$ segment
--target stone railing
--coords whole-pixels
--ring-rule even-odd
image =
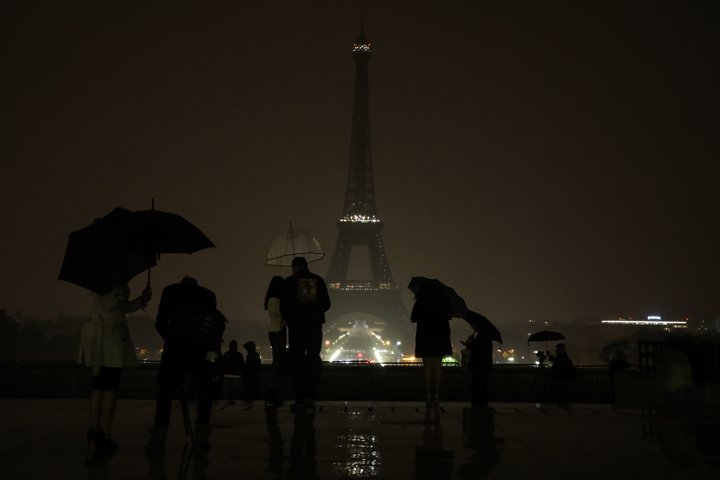
[[[322,400],[415,401],[424,401],[424,385],[423,368],[419,365],[359,365],[325,364],[322,371],[318,396]],[[90,369],[71,363],[3,362],[0,366],[0,398],[83,398],[89,395],[92,380]],[[547,373],[532,365],[496,365],[489,383],[490,400],[496,402],[551,402],[553,395],[552,381]],[[571,401],[579,403],[611,403],[613,399],[610,376],[606,367],[579,366],[571,390]],[[125,398],[154,398],[156,387],[157,363],[140,363],[137,368],[128,368],[123,374],[120,395]],[[470,401],[470,373],[457,366],[448,366],[443,368],[441,399],[447,401]],[[262,365],[260,373],[260,391],[264,392],[270,373],[270,365]],[[289,378],[282,381],[281,392],[285,398],[292,398],[291,383]],[[624,398],[634,401],[632,394],[624,394]]]

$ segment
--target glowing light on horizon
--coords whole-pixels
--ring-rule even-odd
[[[613,320],[601,320],[602,324],[632,325],[649,325],[672,326],[678,328],[683,328],[687,326],[687,322],[684,321],[657,320],[648,318],[648,320],[617,319]]]

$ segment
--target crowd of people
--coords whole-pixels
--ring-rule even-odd
[[[179,395],[183,404],[183,411],[187,424],[187,398],[191,390],[198,403],[194,429],[190,425],[194,448],[198,451],[209,450],[210,420],[213,401],[222,393],[230,404],[243,395],[247,409],[260,396],[259,387],[260,356],[254,341],[244,342],[245,355],[239,352],[237,340],[230,340],[227,352],[222,353],[221,346],[227,320],[218,309],[215,293],[199,284],[196,279],[188,276],[163,290],[154,327],[164,341],[157,379],[157,393],[153,426],[145,450],[149,456],[163,453],[170,417],[172,399]],[[272,347],[272,373],[265,399],[266,408],[277,408],[283,404],[279,393],[282,371],[292,366],[293,388],[295,399],[292,409],[298,413],[313,409],[321,366],[322,326],[331,303],[326,285],[322,277],[310,271],[305,257],[297,257],[293,259],[291,275],[286,278],[274,276],[269,284],[264,304],[268,317],[268,338]],[[91,312],[82,329],[78,361],[93,369],[93,383],[89,409],[90,418],[87,438],[96,453],[113,453],[118,447],[112,439],[112,425],[117,402],[117,394],[123,369],[136,363],[135,351],[125,315],[147,306],[153,296],[149,284],[138,298],[131,300],[128,285],[121,285],[103,295],[95,294]]]
[[[158,307],[155,326],[164,343],[158,374],[154,421],[145,450],[148,455],[160,455],[164,451],[173,397],[180,396],[186,426],[196,450],[202,452],[210,448],[210,420],[213,403],[220,395],[231,405],[242,398],[245,408],[250,408],[260,396],[259,385],[260,358],[254,341],[244,342],[245,355],[239,351],[237,339],[229,340],[227,352],[220,351],[227,320],[217,308],[216,294],[187,275],[180,282],[164,287]],[[264,306],[267,313],[268,339],[272,348],[272,364],[264,397],[265,408],[272,409],[282,406],[281,383],[284,376],[291,376],[294,401],[290,409],[299,414],[314,411],[321,366],[321,353],[325,315],[331,305],[327,287],[322,277],[310,271],[305,257],[294,257],[289,277],[273,276],[268,286]],[[79,362],[93,369],[93,385],[89,406],[90,419],[87,437],[95,452],[112,453],[118,448],[112,438],[112,425],[123,368],[136,364],[135,351],[127,324],[126,314],[147,306],[153,296],[149,284],[140,296],[131,300],[128,285],[121,285],[104,295],[95,294],[91,312],[82,329]],[[422,359],[425,384],[426,422],[439,421],[442,359],[452,353],[450,323],[451,316],[443,306],[444,299],[432,288],[417,291],[410,321],[416,324],[415,356]],[[492,369],[492,338],[476,332],[464,342],[469,359],[467,366],[472,373],[472,406],[487,409],[487,385]],[[562,393],[561,403],[566,402],[568,372],[572,365],[564,349],[560,347],[553,358]],[[195,425],[190,424],[187,401],[191,393],[197,402]]]

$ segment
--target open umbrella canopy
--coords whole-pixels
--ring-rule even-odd
[[[161,253],[191,253],[215,245],[196,227],[179,215],[155,210],[139,211],[133,212],[118,206],[104,217],[97,219],[91,224],[70,234],[59,278],[83,287],[97,293],[103,294],[128,281],[136,275],[156,265],[157,256]]]
[[[463,319],[467,321],[474,331],[484,335],[488,335],[496,342],[502,343],[502,337],[500,332],[495,325],[484,316],[469,309]]]
[[[156,257],[153,251],[135,249],[130,246],[128,231],[124,226],[132,215],[131,211],[121,208],[116,208],[107,215],[87,226],[70,234],[68,240],[59,278],[97,293],[104,294],[121,284],[128,282],[134,276],[156,265]]]
[[[454,289],[446,285],[439,280],[420,276],[412,277],[408,287],[416,297],[425,297],[432,303],[438,311],[446,314],[452,317],[462,318],[467,314],[468,310],[465,301],[456,293]]]
[[[566,338],[560,333],[552,331],[543,330],[531,334],[528,338],[528,343],[536,341],[552,341],[563,340]]]
[[[133,247],[146,251],[151,250],[158,254],[163,253],[181,253],[190,254],[207,248],[216,247],[211,240],[198,228],[186,219],[178,214],[151,209],[142,211],[132,212],[128,227],[132,237],[130,241]]]
[[[325,255],[319,242],[312,233],[306,230],[293,228],[291,223],[289,229],[284,233],[278,235],[272,241],[266,256],[266,265],[271,266],[290,266],[294,257],[304,257],[308,263],[321,260]]]

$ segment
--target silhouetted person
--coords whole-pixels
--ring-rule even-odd
[[[449,322],[451,318],[446,312],[446,300],[434,290],[426,288],[418,291],[411,315],[411,321],[417,324],[416,333],[415,356],[423,360],[425,383],[426,407],[426,420],[430,421],[432,412],[437,422],[439,418],[439,397],[442,369],[442,358],[452,353]]]
[[[230,405],[235,405],[235,399],[240,397],[242,390],[242,376],[245,364],[245,360],[243,354],[238,349],[238,344],[236,340],[231,340],[228,345],[229,349],[223,354],[222,360],[223,386],[224,396]]]
[[[488,333],[481,332],[474,335],[471,341],[466,344],[471,351],[469,366],[471,372],[472,384],[471,388],[472,394],[472,406],[475,408],[487,408],[488,404],[488,386],[493,367],[492,350],[492,339]]]
[[[543,368],[547,367],[547,362],[546,364],[547,357],[546,355],[543,351],[539,350],[536,353],[536,358],[537,356],[539,368]]]
[[[265,396],[266,406],[271,407],[277,407],[281,406],[283,402],[278,393],[280,386],[282,362],[284,361],[286,356],[287,334],[287,328],[282,316],[280,307],[283,289],[283,278],[279,276],[274,276],[271,280],[267,290],[264,305],[268,318],[268,337],[272,351],[272,367],[269,382],[269,386]]]
[[[260,354],[256,350],[256,345],[254,341],[248,341],[242,345],[246,351],[244,372],[243,377],[246,394],[246,405],[251,407],[254,399],[258,398],[259,394],[259,373],[261,362]]]
[[[551,355],[548,351],[548,357],[552,364],[550,371],[551,376],[555,384],[555,391],[558,403],[560,407],[567,407],[569,399],[569,392],[570,384],[575,377],[575,368],[566,351],[564,343],[558,343],[555,348],[555,355]]]
[[[147,286],[141,295],[133,300],[129,300],[130,290],[124,283],[104,295],[94,294],[91,312],[81,331],[81,343],[78,355],[78,362],[93,368],[93,382],[89,405],[90,426],[87,432],[88,442],[93,442],[96,453],[111,453],[117,449],[117,444],[111,440],[111,429],[117,402],[117,393],[123,368],[136,365],[136,355],[125,315],[146,306],[152,296],[151,287]]]
[[[330,307],[330,300],[325,282],[322,277],[309,271],[306,259],[302,257],[295,257],[292,263],[292,275],[284,279],[281,313],[288,326],[290,351],[293,363],[295,410],[301,410],[307,407],[314,407],[317,385],[322,364],[320,356],[322,344],[322,326],[325,322],[325,313]]]
[[[171,403],[174,394],[184,383],[187,377],[192,374],[197,384],[198,398],[195,434],[195,451],[205,451],[209,449],[210,421],[214,383],[218,379],[220,372],[220,347],[226,322],[225,317],[216,309],[216,295],[210,290],[200,286],[194,278],[186,277],[180,282],[166,287],[162,294],[155,325],[158,332],[165,340],[157,380],[159,389],[156,404],[154,427],[150,429],[151,435],[145,450],[150,455],[163,453],[170,416]]]

